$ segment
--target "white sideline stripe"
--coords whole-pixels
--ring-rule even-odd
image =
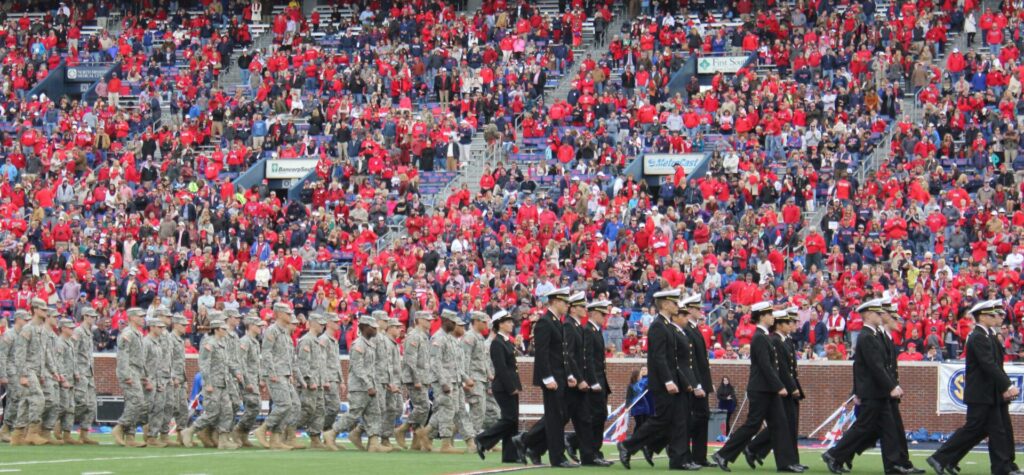
[[[56,464],[90,462],[159,459],[199,457],[208,456],[237,455],[239,452],[210,452],[206,453],[138,456],[114,457],[78,458],[11,462],[0,463],[0,467],[5,467],[29,465]],[[245,453],[248,455],[253,455],[261,453],[273,453],[270,451],[254,451]],[[96,473],[111,473],[109,472],[93,472]]]
[[[19,472],[22,470],[20,469],[0,469],[0,473],[8,473]]]
[[[84,472],[80,475],[111,475],[115,472],[103,471],[105,472]]]

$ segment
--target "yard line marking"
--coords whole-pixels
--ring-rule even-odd
[[[0,469],[0,473],[8,473],[19,472],[22,470],[20,469]]]
[[[507,467],[466,472],[456,472],[449,475],[485,475],[523,471],[534,469],[550,468],[546,465],[532,465],[528,466]]]
[[[207,453],[160,455],[118,457],[77,458],[50,460],[43,460],[12,462],[8,462],[0,463],[0,467],[4,467],[30,465],[53,464],[108,461],[141,460],[156,459],[179,458],[231,455],[237,455],[237,452],[211,452]],[[268,451],[262,452],[254,451],[252,452],[247,452],[246,455],[253,455],[263,453],[268,454],[274,452]]]
[[[102,472],[84,472],[80,475],[111,475],[115,472],[104,471]]]

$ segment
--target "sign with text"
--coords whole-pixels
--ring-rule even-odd
[[[748,60],[748,56],[708,56],[697,59],[697,74],[735,73],[741,69]]]
[[[275,159],[266,161],[265,176],[268,179],[291,179],[302,178],[314,171],[318,161],[317,159]]]
[[[953,413],[966,414],[967,407],[963,400],[966,369],[963,363],[941,364],[938,371],[937,414],[944,414]],[[1021,388],[1024,383],[1024,366],[1004,364],[1004,369],[1013,385]],[[1024,392],[1010,402],[1009,412],[1013,414],[1024,414]]]
[[[664,154],[654,153],[643,155],[643,174],[647,176],[672,175],[675,173],[675,165],[682,165],[687,175],[691,175],[694,171],[701,166],[706,159],[706,155],[697,153],[683,154]]]
[[[83,65],[68,67],[66,71],[66,77],[68,81],[75,82],[85,82],[90,83],[98,81],[110,69],[111,65],[109,64],[105,64],[103,65]]]

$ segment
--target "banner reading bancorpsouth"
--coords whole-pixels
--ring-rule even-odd
[[[939,364],[938,383],[937,413],[941,414],[952,413],[966,413],[967,407],[963,400],[965,381],[965,365],[961,364]],[[1024,387],[1024,366],[1004,364],[1004,368],[1012,383],[1018,387]],[[1024,394],[1020,394],[1010,405],[1010,413],[1024,414]]]
[[[302,178],[314,170],[318,162],[318,159],[303,159],[295,158],[293,159],[281,159],[267,160],[266,164],[265,173],[266,178],[271,179],[291,179]]]

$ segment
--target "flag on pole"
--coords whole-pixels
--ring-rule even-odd
[[[620,442],[625,440],[627,430],[628,432],[630,410],[648,393],[645,389],[641,394],[636,397],[628,406],[624,403],[617,408],[613,413],[609,415],[608,420],[615,419],[612,423],[604,432],[603,436],[605,441],[614,442]]]
[[[856,419],[856,415],[853,409],[843,405],[832,429],[825,434],[822,441],[826,448],[830,448],[834,446]]]

